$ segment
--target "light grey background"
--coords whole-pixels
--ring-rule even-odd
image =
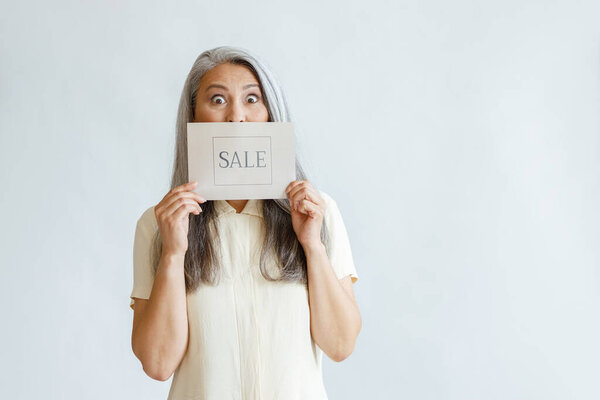
[[[133,235],[137,218],[167,192],[171,168],[176,110],[183,82],[199,52],[223,44],[243,46],[262,56],[280,76],[299,129],[301,156],[316,185],[337,200],[347,226],[360,279],[354,287],[364,323],[353,354],[340,364],[324,359],[324,379],[330,399],[600,399],[600,345],[599,206],[600,6],[597,1],[468,1],[168,2],[126,1],[2,1],[0,11],[1,310],[0,399],[165,399],[170,383],[147,378],[130,348]]]

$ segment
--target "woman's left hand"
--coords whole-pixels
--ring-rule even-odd
[[[294,180],[286,187],[286,193],[290,202],[292,222],[293,228],[301,245],[306,249],[309,246],[317,246],[322,244],[320,234],[325,211],[325,202],[318,192],[312,186],[308,180]]]

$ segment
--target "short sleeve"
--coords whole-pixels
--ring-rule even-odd
[[[351,249],[349,238],[340,212],[336,203],[330,196],[323,192],[319,191],[326,204],[325,216],[324,217],[328,231],[330,241],[329,256],[330,262],[338,279],[341,279],[349,275],[351,276],[352,283],[357,282],[358,278],[353,259]]]
[[[153,268],[151,261],[152,239],[156,231],[158,226],[154,212],[154,206],[147,209],[138,220],[136,226],[133,248],[133,288],[130,297],[130,306],[133,310],[134,301],[134,297],[142,299],[149,299],[154,281],[154,275]]]

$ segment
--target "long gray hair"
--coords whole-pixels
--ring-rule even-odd
[[[287,122],[291,121],[287,104],[282,90],[276,78],[267,65],[244,49],[226,46],[221,46],[203,52],[195,61],[185,82],[180,100],[176,126],[176,142],[171,189],[188,182],[187,155],[187,122],[194,122],[194,113],[197,93],[201,79],[206,72],[223,63],[228,63],[246,66],[253,72],[260,84],[262,95],[269,114],[269,122]],[[272,281],[286,281],[307,283],[307,264],[305,254],[292,227],[289,199],[266,199],[262,201],[265,227],[260,259],[260,270],[265,279]],[[201,282],[214,285],[219,281],[220,259],[219,249],[214,239],[219,236],[216,220],[217,214],[213,200],[201,204],[202,211],[199,215],[189,214],[188,248],[184,262],[186,293],[192,293]],[[155,273],[162,253],[162,240],[158,229],[153,239],[153,264]],[[329,253],[329,239],[324,219],[321,231],[321,239]],[[296,179],[302,180],[307,179],[305,172],[296,157]],[[273,255],[277,263],[277,276],[273,276],[268,270],[269,261]]]

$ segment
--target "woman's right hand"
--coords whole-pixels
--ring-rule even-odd
[[[155,206],[154,210],[159,229],[162,239],[162,250],[163,254],[168,254],[184,256],[188,248],[188,242],[187,238],[189,226],[189,213],[197,215],[202,211],[198,203],[203,203],[207,201],[198,194],[191,191],[197,184],[197,182],[188,182],[188,183],[178,186],[170,190],[159,203]]]

